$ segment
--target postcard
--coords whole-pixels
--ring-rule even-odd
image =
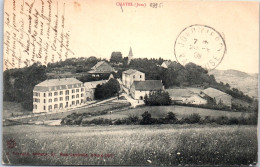
[[[132,0],[128,1],[112,0],[13,0],[4,2],[3,75],[3,103],[2,124],[3,134],[2,165],[74,165],[175,166],[224,166],[257,165],[258,147],[257,136],[258,114],[259,25],[259,2],[227,1]]]

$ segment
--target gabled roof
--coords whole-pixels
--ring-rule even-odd
[[[97,86],[98,85],[100,84],[101,85],[107,82],[109,80],[101,80],[99,81],[85,82],[84,85],[86,89],[95,89]]]
[[[102,72],[100,73],[107,72],[111,72],[115,71],[113,67],[106,62],[105,61],[101,61],[99,62],[95,65],[92,67],[90,72],[94,73],[97,72]]]
[[[90,69],[94,69],[92,70],[96,69],[104,63],[107,63],[105,61],[101,61],[99,62]]]
[[[168,67],[171,63],[171,61],[164,61],[163,63]]]
[[[166,90],[169,94],[171,97],[189,97],[193,95],[193,92],[187,89],[181,89],[178,88],[174,89],[166,89]]]
[[[212,98],[218,97],[219,96],[226,95],[231,96],[227,94],[226,93],[216,89],[209,87],[211,88],[208,88],[204,90],[202,90],[203,93]]]
[[[164,88],[163,84],[162,84],[161,80],[147,80],[143,81],[134,81],[133,83],[136,91],[137,90],[149,91],[152,90],[163,90]]]
[[[52,79],[46,80],[36,85],[35,84],[34,91],[48,91],[61,90],[71,88],[77,88],[82,86],[83,84],[82,82],[74,78],[63,78],[59,79]]]
[[[137,70],[131,69],[127,70],[122,72],[125,74],[130,74],[128,75],[133,74],[138,72],[139,73],[143,73],[144,75],[144,73]]]

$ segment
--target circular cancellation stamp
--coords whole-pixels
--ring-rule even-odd
[[[226,52],[226,45],[224,39],[219,32],[214,29],[214,28],[204,25],[192,25],[181,31],[181,32],[178,36],[175,42],[174,48],[174,52],[176,59],[180,64],[185,65],[190,62],[191,62],[200,66],[208,70],[211,70],[217,67],[221,62]]]

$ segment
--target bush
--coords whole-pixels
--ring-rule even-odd
[[[172,112],[168,112],[166,119],[167,123],[176,123],[177,119],[176,116],[177,115]]]
[[[148,105],[153,106],[166,105],[170,105],[171,103],[171,99],[168,92],[162,91],[158,91],[156,92],[151,92],[150,91],[149,96],[145,95],[144,100],[145,104]]]
[[[141,125],[146,125],[153,124],[153,119],[151,118],[151,114],[147,111],[145,111],[142,115],[142,120],[140,122]]]
[[[200,115],[195,113],[196,114],[192,114],[184,118],[184,123],[192,124],[197,123],[199,123],[201,119]]]

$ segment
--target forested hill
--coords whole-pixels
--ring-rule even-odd
[[[162,81],[166,88],[178,86],[179,87],[200,87],[204,88],[211,87],[221,90],[233,96],[234,97],[250,103],[254,100],[248,96],[243,94],[240,90],[234,88],[230,88],[229,84],[218,83],[213,75],[209,75],[208,71],[197,65],[190,63],[184,66],[174,61],[168,69],[160,67],[164,60],[162,59],[151,59],[143,58],[133,59],[129,65],[127,65],[127,58],[123,58],[119,55],[119,59],[112,59],[112,55],[110,61],[103,59],[103,60],[108,62],[118,71],[114,75],[118,78],[122,76],[122,71],[129,69],[135,69],[145,73],[147,79],[163,80]],[[38,63],[26,68],[8,70],[4,71],[4,100],[11,101],[21,102],[25,108],[31,110],[32,108],[32,92],[35,85],[47,79],[49,73],[54,73],[58,78],[61,73],[67,72],[83,81],[92,81],[91,77],[86,72],[99,61],[101,60],[94,57],[87,58],[74,58],[54,63],[49,63],[47,67]]]

